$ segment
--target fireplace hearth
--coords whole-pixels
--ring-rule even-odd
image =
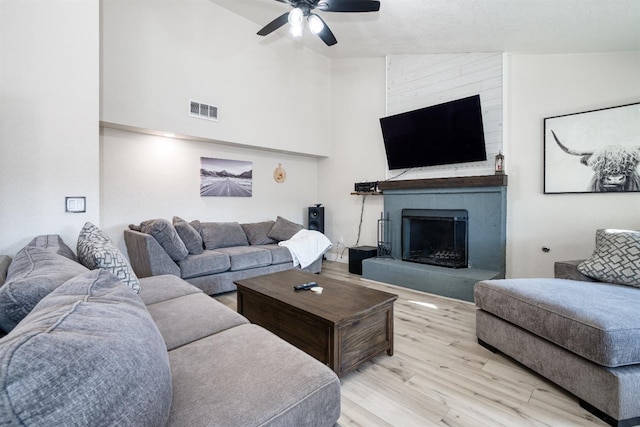
[[[468,268],[467,243],[467,230],[468,212],[464,210],[418,209],[402,209],[402,260],[412,262],[452,268]]]

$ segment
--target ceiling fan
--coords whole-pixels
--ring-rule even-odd
[[[265,36],[278,29],[288,22],[291,26],[291,31],[294,36],[300,36],[303,30],[305,17],[307,19],[308,25],[311,32],[317,35],[327,46],[331,46],[337,43],[337,40],[332,32],[320,16],[311,11],[316,10],[330,12],[374,12],[379,11],[380,5],[380,1],[370,0],[275,0],[290,5],[295,9],[291,11],[283,14],[268,24],[257,33],[258,35]]]

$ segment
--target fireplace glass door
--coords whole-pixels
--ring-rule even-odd
[[[402,260],[407,261],[453,268],[468,268],[467,241],[467,230],[468,212],[464,210],[416,209],[403,209],[402,214]]]

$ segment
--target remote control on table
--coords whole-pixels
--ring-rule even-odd
[[[298,285],[295,285],[294,288],[296,291],[301,290],[308,290],[314,287],[318,286],[317,282],[311,282],[307,283]]]

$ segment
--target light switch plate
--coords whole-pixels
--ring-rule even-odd
[[[82,196],[75,196],[71,197],[65,197],[65,204],[66,212],[75,213],[82,213],[86,212],[86,197]]]

